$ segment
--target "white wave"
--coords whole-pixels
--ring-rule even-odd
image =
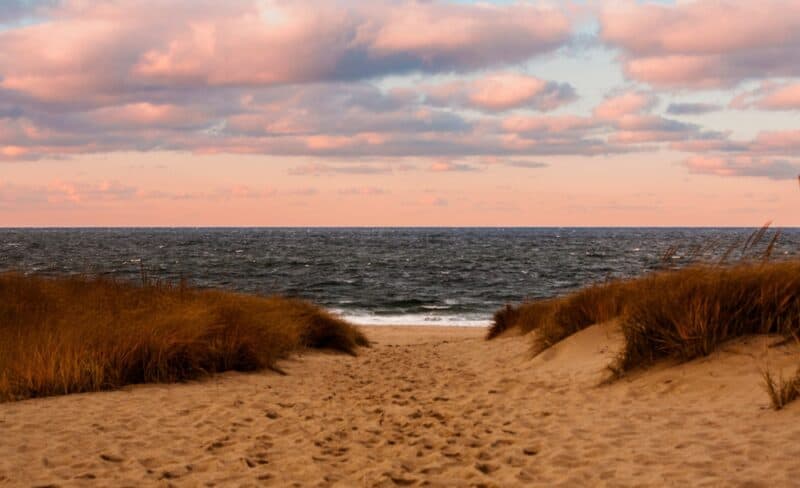
[[[353,314],[340,311],[336,313],[343,319],[356,325],[382,325],[386,326],[399,325],[415,325],[436,326],[487,327],[491,325],[491,318],[486,318],[468,317],[453,315],[406,314],[392,315],[383,315]]]

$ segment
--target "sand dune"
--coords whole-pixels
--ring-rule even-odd
[[[356,357],[315,352],[283,363],[287,376],[270,373],[222,375],[208,381],[188,384],[134,386],[121,391],[48,398],[0,405],[0,485],[206,486],[221,485],[330,486],[632,486],[790,486],[800,481],[800,421],[800,404],[774,413],[762,389],[759,369],[767,358],[775,369],[796,364],[798,351],[792,346],[766,348],[775,338],[750,338],[732,343],[710,357],[682,365],[663,365],[607,386],[597,386],[620,342],[612,325],[590,327],[534,359],[529,358],[528,341],[513,337],[484,342],[481,329],[377,327],[366,330],[376,344]]]

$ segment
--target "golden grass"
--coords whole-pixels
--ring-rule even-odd
[[[593,324],[619,318],[624,338],[623,350],[610,369],[617,377],[634,368],[646,366],[660,359],[668,358],[683,361],[710,354],[719,344],[736,337],[754,334],[779,334],[797,339],[800,335],[800,260],[769,262],[781,233],[777,230],[761,250],[759,246],[767,234],[770,222],[752,233],[742,246],[739,242],[730,245],[716,264],[695,264],[683,269],[667,269],[634,279],[593,285],[563,297],[526,302],[517,306],[507,305],[496,312],[486,339],[492,339],[510,330],[516,330],[524,334],[534,331],[534,353],[538,353],[567,337]],[[791,379],[777,378],[766,368],[763,374],[764,386],[776,411],[800,396],[800,367]],[[717,243],[711,242],[689,253],[691,263]],[[662,258],[662,268],[668,268],[678,248],[670,247]],[[731,264],[726,263],[738,248],[740,261]]]
[[[612,281],[605,283],[593,285],[563,297],[526,302],[516,306],[508,305],[495,313],[494,320],[486,338],[491,339],[508,330],[516,329],[525,334],[535,330],[534,345],[535,352],[540,352],[567,337],[591,325],[613,319],[621,314],[627,296],[636,285],[629,281]]]
[[[684,269],[655,272],[636,279],[598,284],[560,298],[524,303],[516,307],[509,306],[497,312],[489,337],[495,337],[505,330],[516,328],[524,332],[536,330],[534,339],[537,352],[592,324],[619,318],[625,340],[624,348],[614,368],[621,372],[664,358],[686,360],[709,354],[721,343],[735,337],[751,334],[770,334],[797,335],[800,331],[800,261],[744,262],[728,266],[695,265]]]
[[[677,271],[653,274],[636,281],[636,291],[627,297],[622,322],[625,345],[616,367],[622,371],[650,363],[660,358],[672,358],[686,360],[709,354],[722,342],[740,336],[755,334],[779,334],[790,336],[800,331],[800,261],[785,261],[773,263],[745,263],[727,267],[697,266]]]
[[[128,384],[184,381],[227,370],[250,371],[268,368],[276,369],[278,360],[304,348],[331,348],[354,355],[358,346],[368,345],[368,341],[358,329],[307,302],[279,297],[263,297],[155,283],[139,286],[98,278],[73,277],[46,278],[0,273],[0,402],[34,397],[112,389]]]
[[[780,410],[787,404],[797,399],[800,395],[800,367],[794,376],[788,380],[781,377],[775,378],[769,370],[764,370],[763,375],[764,385],[771,402],[772,406],[775,410]]]

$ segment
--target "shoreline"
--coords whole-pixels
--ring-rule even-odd
[[[406,327],[429,328],[435,329],[440,328],[471,329],[487,329],[491,326],[491,322],[482,323],[473,325],[472,324],[466,325],[462,323],[450,324],[413,323],[412,322],[398,323],[366,323],[354,321],[351,318],[343,317],[344,320],[351,324],[363,329],[394,327]]]
[[[434,327],[468,327],[473,328],[490,327],[492,324],[492,316],[495,311],[487,311],[483,318],[474,320],[468,319],[462,319],[459,315],[443,316],[432,316],[421,314],[389,315],[353,315],[345,313],[338,309],[329,309],[334,315],[350,323],[359,327],[377,327],[390,326],[401,327],[405,326]]]

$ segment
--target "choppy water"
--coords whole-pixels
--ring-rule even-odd
[[[140,229],[0,229],[0,269],[46,274],[81,273],[111,274],[123,279],[138,280],[143,266],[152,278],[176,280],[185,275],[194,285],[268,294],[276,293],[309,299],[323,305],[358,323],[427,323],[433,325],[482,325],[488,323],[494,310],[506,303],[533,297],[548,297],[610,277],[632,276],[657,267],[668,247],[680,247],[671,262],[686,262],[699,246],[709,246],[702,254],[707,260],[720,256],[735,241],[743,243],[753,229],[611,228],[476,228],[454,229],[408,228],[304,229],[298,228]],[[800,250],[800,229],[784,229],[773,254],[777,256],[795,256]]]

